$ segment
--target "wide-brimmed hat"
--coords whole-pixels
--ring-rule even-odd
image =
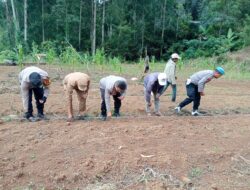
[[[177,53],[173,53],[171,56],[172,59],[181,59],[181,58]]]
[[[78,85],[78,89],[81,91],[86,91],[88,87],[87,88],[87,84],[83,81],[79,81],[77,87]]]
[[[167,77],[165,73],[159,73],[158,77],[158,81],[161,86],[162,86],[166,85],[167,81]]]

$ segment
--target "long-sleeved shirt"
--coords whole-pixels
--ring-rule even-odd
[[[159,93],[161,95],[163,92],[164,86],[161,86],[158,81],[158,77],[159,73],[157,71],[156,73],[152,73],[148,75],[144,78],[144,86],[146,90],[145,91],[146,95],[145,93],[146,102],[150,103],[151,99],[151,92],[156,93],[154,94]]]
[[[167,63],[165,68],[164,73],[166,73],[167,79],[167,81],[173,85],[177,84],[176,83],[176,77],[175,79],[176,75],[176,65],[175,63],[171,58]]]
[[[76,90],[79,102],[79,114],[81,110],[82,111],[85,111],[86,109],[86,99],[87,99],[90,82],[90,77],[86,74],[79,72],[76,72],[66,75],[63,81],[64,90],[65,90],[67,98],[68,112],[69,117],[72,117],[73,113],[73,109],[72,98],[73,90]]]
[[[202,70],[204,71],[200,71],[195,73],[190,77],[191,81],[191,83],[196,84],[194,85],[198,85],[198,92],[203,92],[204,90],[205,84],[210,81],[214,78],[214,71],[210,70]]]
[[[64,88],[68,95],[72,95],[74,89],[79,90],[84,89],[82,90],[88,92],[90,81],[90,77],[86,74],[79,72],[73,72],[75,73],[71,73],[67,75],[66,75],[63,81]]]
[[[111,95],[113,90],[115,86],[115,84],[116,82],[122,80],[120,81],[125,81],[126,83],[126,79],[121,77],[117,76],[110,75],[110,76],[105,77],[100,80],[100,89],[106,90],[105,91],[105,103],[107,112],[110,112],[111,108],[110,110],[110,95]],[[124,93],[120,95],[123,96],[125,95],[125,91]]]
[[[37,67],[33,66],[23,69],[19,74],[19,76],[18,76],[21,87],[21,92],[23,103],[24,110],[27,111],[28,109],[28,108],[29,90],[31,86],[30,83],[29,77],[31,73],[36,72],[40,75],[42,79],[44,79],[48,78],[48,73],[45,71]],[[47,98],[49,94],[49,87],[45,87],[44,85],[44,96]]]

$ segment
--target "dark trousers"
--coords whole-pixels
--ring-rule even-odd
[[[33,89],[29,89],[29,94],[28,109],[28,113],[31,117],[33,114],[32,98],[33,91],[34,93],[35,99],[36,101],[36,105],[38,112],[39,113],[43,115],[44,103],[40,103],[39,100],[41,100],[43,97],[44,93],[44,89],[42,88],[31,88]]]
[[[114,102],[114,113],[119,114],[120,109],[121,105],[121,101],[118,97],[122,96],[120,95],[122,94],[118,93],[117,94],[113,96]],[[101,115],[103,116],[107,116],[107,113],[105,101],[105,91],[103,89],[99,89],[101,90],[101,96],[102,100],[101,105]]]
[[[188,97],[183,101],[179,104],[180,108],[182,108],[187,105],[191,103],[192,101],[193,103],[193,111],[198,110],[200,103],[201,97],[199,92],[198,91],[198,86],[193,84],[193,83],[188,84],[190,85],[186,85],[187,95]]]

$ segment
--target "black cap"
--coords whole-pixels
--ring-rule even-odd
[[[29,79],[32,86],[33,87],[38,87],[42,85],[42,80],[40,74],[36,73],[38,72],[34,72],[30,74]]]
[[[116,82],[116,86],[122,90],[123,91],[125,91],[127,89],[127,85],[125,81],[121,80],[120,80]]]

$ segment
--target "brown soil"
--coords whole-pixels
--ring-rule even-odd
[[[0,69],[0,96],[1,106],[0,115],[2,119],[0,123],[0,189],[74,189],[97,190],[144,189],[148,190],[181,189],[229,189],[245,190],[250,189],[250,130],[249,126],[250,118],[250,81],[228,81],[221,79],[210,82],[206,87],[206,96],[202,97],[201,108],[205,116],[195,117],[190,116],[191,105],[186,107],[182,114],[176,116],[172,110],[177,104],[170,101],[170,88],[161,99],[161,110],[164,116],[160,117],[155,116],[147,117],[144,111],[143,86],[137,82],[129,81],[129,88],[122,107],[122,117],[103,122],[98,119],[100,101],[97,76],[93,79],[88,99],[88,115],[85,120],[75,121],[68,126],[66,122],[65,99],[61,83],[62,78],[70,71],[65,69],[51,68],[46,68],[53,80],[51,88],[51,93],[46,104],[46,114],[50,120],[31,123],[20,119],[22,114],[22,107],[17,76],[20,68],[3,66]],[[184,79],[179,78],[178,83],[178,102],[185,98]],[[77,109],[77,101],[75,96],[74,105]],[[98,78],[105,74],[99,73]],[[128,81],[131,76],[127,75]]]

